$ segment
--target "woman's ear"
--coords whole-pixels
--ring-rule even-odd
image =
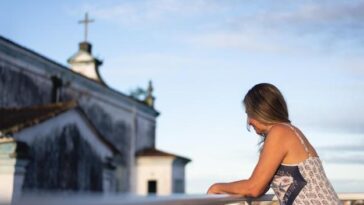
[[[256,125],[257,122],[258,121],[253,118],[249,117],[248,120],[248,124],[252,126],[255,125]]]

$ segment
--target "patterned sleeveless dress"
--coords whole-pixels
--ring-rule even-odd
[[[333,205],[342,204],[327,177],[324,171],[321,161],[318,157],[312,156],[301,136],[297,132],[295,128],[289,124],[283,124],[285,125],[291,128],[291,129],[299,139],[304,147],[309,156],[307,159],[297,164],[281,164],[277,170],[272,180],[271,185],[281,205]]]

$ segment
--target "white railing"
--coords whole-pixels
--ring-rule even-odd
[[[257,198],[248,198],[237,196],[229,196],[217,195],[213,196],[199,195],[183,195],[161,196],[152,196],[144,197],[128,195],[76,195],[63,194],[54,196],[46,195],[30,196],[21,198],[16,201],[13,201],[12,205],[85,205],[228,205],[237,204],[241,205],[260,204],[277,204],[275,196],[270,194]],[[339,197],[343,202],[344,205],[353,205],[364,204],[364,193],[339,193]],[[0,205],[9,205],[9,203],[0,203]]]

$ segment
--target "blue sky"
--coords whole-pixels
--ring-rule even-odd
[[[363,105],[364,98],[364,1],[333,0],[303,1],[264,1],[232,0],[224,1],[206,0],[184,1],[180,0],[120,1],[74,1],[68,0],[55,2],[45,1],[16,1],[4,0],[0,8],[0,35],[10,39],[65,65],[68,58],[77,51],[78,43],[83,40],[83,26],[76,23],[88,12],[95,21],[89,28],[89,39],[93,46],[93,53],[105,62],[99,71],[109,86],[126,93],[139,86],[146,87],[149,80],[154,81],[156,100],[156,108],[163,114],[158,118],[157,135],[158,148],[192,158],[192,163],[187,166],[187,193],[204,193],[210,184],[217,181],[236,180],[249,177],[258,157],[257,146],[259,139],[254,133],[247,132],[245,124],[246,118],[241,102],[245,93],[256,83],[271,82],[281,89],[287,101],[292,122],[303,130],[307,137],[316,148],[324,164],[325,169],[335,188],[340,192],[363,191],[364,183],[364,112]]]

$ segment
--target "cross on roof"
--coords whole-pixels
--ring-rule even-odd
[[[88,17],[88,13],[86,11],[85,15],[85,19],[83,20],[81,20],[77,23],[82,24],[84,24],[85,30],[84,36],[85,38],[85,40],[83,41],[87,42],[88,26],[88,24],[94,22],[94,21],[93,19],[89,19]]]

